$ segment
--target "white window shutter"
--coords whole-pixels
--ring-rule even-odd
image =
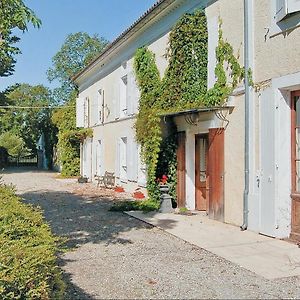
[[[141,187],[142,186],[146,187],[147,183],[147,172],[145,163],[142,161],[141,152],[141,146],[138,146],[138,159],[137,157],[138,164],[138,168],[137,166],[138,172],[138,183]]]
[[[282,20],[288,13],[287,4],[287,0],[276,0],[276,15],[275,13],[276,21],[278,22]]]
[[[128,177],[127,171],[128,171],[128,160],[127,152],[128,154],[127,147],[128,142],[127,137],[122,137],[120,140],[120,162],[119,166],[120,170],[120,179],[124,181],[127,181]]]
[[[139,109],[140,94],[141,96],[137,81],[135,75],[134,71],[133,73],[133,88],[134,92],[133,95],[134,93],[133,108],[133,113],[137,114]]]
[[[132,167],[133,173],[133,180],[137,182],[138,180],[138,146],[135,140],[133,143],[133,169]]]
[[[90,126],[90,100],[87,96],[84,100],[84,127],[87,128]]]
[[[95,94],[95,97],[92,98],[91,103],[91,124],[92,126],[97,124],[99,122],[99,118],[98,103],[98,96],[99,95]]]
[[[137,163],[138,165],[137,158],[137,145],[133,138],[131,142],[129,145],[130,148],[128,149],[129,151],[127,152],[128,170],[128,179],[132,181],[137,181]]]
[[[116,142],[116,156],[115,163],[116,161],[115,168],[115,175],[116,177],[120,177],[120,150],[121,142],[119,137]]]
[[[84,127],[85,119],[85,115],[84,117],[85,111],[85,107],[84,109],[85,103],[85,99],[83,98],[77,98],[76,101],[76,127]]]
[[[119,81],[117,80],[114,85],[113,96],[113,106],[112,108],[114,112],[114,117],[115,119],[119,119],[120,115],[120,96],[119,87],[120,89]]]
[[[129,72],[127,75],[128,80],[127,91],[127,115],[132,115],[134,113],[133,109],[134,109],[133,105],[134,97],[133,76],[132,72]]]
[[[104,139],[101,139],[101,151],[100,155],[101,163],[100,175],[102,175],[103,176],[105,172],[105,158],[104,154],[105,148]]]
[[[300,11],[300,0],[288,0],[288,13],[292,13]]]

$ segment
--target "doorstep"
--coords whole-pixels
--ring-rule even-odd
[[[190,216],[172,213],[163,214],[155,212],[145,213],[138,211],[125,212],[131,216],[161,229],[179,238],[197,246],[226,259],[244,268],[268,279],[274,279],[293,276],[300,276],[300,250],[297,245],[284,241],[268,237],[249,231],[241,231],[238,227],[209,219],[204,213],[197,213]]]

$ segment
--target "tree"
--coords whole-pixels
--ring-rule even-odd
[[[34,27],[39,27],[41,24],[41,22],[30,8],[29,8],[24,4],[23,0],[1,0],[0,3],[0,77],[10,76],[14,72],[15,62],[16,64],[15,55],[16,55],[21,53],[20,48],[13,46],[21,39],[15,35],[15,29],[18,29],[24,32],[27,30],[27,26],[30,22]]]
[[[43,132],[45,136],[46,148],[46,155],[50,163],[52,160],[52,149],[57,140],[56,135],[57,130],[51,120],[51,109],[49,109],[53,104],[53,99],[50,90],[42,85],[32,86],[28,84],[19,84],[8,90],[5,95],[6,101],[8,101],[12,108],[2,110],[2,114],[0,120],[0,132],[4,132],[9,131],[10,133],[20,137],[24,140],[26,146],[35,155],[37,151],[36,146],[37,141]]]
[[[6,149],[8,153],[8,154],[19,159],[20,158],[31,154],[30,150],[26,147],[24,140],[20,137],[11,132],[8,131],[0,135],[0,147],[2,147]]]
[[[52,59],[53,67],[48,69],[47,73],[48,79],[51,82],[57,79],[61,85],[59,88],[55,89],[55,97],[59,103],[63,103],[69,100],[75,87],[71,80],[72,77],[90,63],[104,48],[109,43],[106,39],[97,35],[90,36],[84,32],[80,32],[73,34],[69,34],[66,39],[61,48]]]

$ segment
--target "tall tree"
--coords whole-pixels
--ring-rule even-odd
[[[73,76],[92,61],[104,48],[109,43],[106,39],[97,35],[90,36],[90,35],[84,32],[77,32],[79,33],[69,34],[66,39],[61,48],[52,59],[53,67],[48,69],[47,73],[48,79],[51,82],[55,80],[58,80],[61,86],[54,91],[56,99],[59,103],[63,103],[69,100],[75,87],[71,80]]]
[[[53,101],[50,90],[42,85],[32,86],[28,84],[22,84],[7,92],[6,97],[13,108],[5,109],[5,113],[2,114],[0,120],[1,132],[9,131],[14,134],[22,138],[33,154],[36,153],[36,144],[41,134],[44,133],[45,135],[48,158],[51,160],[52,151],[51,151],[53,144],[55,141],[56,128],[51,121],[51,110],[47,107],[51,107]]]
[[[41,21],[37,17],[33,11],[24,4],[23,0],[1,0],[0,3],[0,77],[10,76],[14,71],[16,60],[14,56],[21,53],[20,49],[14,45],[21,39],[15,35],[15,29],[18,29],[24,32],[27,30],[27,26],[31,23],[33,26],[38,27],[41,25]]]

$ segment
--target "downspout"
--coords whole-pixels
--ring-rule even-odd
[[[244,57],[245,77],[244,81],[245,89],[245,145],[244,162],[245,166],[244,175],[244,180],[245,184],[243,196],[243,223],[240,227],[242,231],[247,230],[248,226],[248,217],[249,185],[249,169],[250,163],[249,159],[250,159],[249,155],[250,147],[249,143],[250,137],[250,128],[249,123],[250,119],[249,115],[250,113],[249,108],[250,98],[249,73],[248,75],[249,65],[249,6],[249,0],[244,0]]]

